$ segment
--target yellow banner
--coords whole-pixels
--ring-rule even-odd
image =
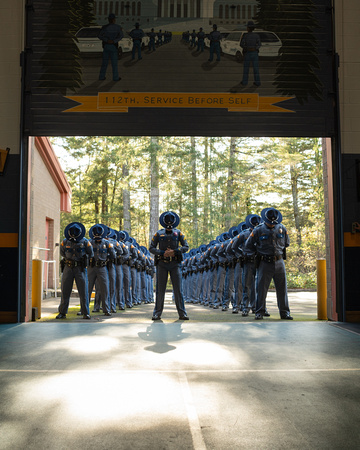
[[[67,98],[80,104],[63,112],[127,112],[129,108],[207,108],[224,108],[231,112],[295,112],[275,105],[275,104],[294,98],[292,97],[261,97],[259,94],[253,93],[246,94],[242,93],[237,94],[225,93],[136,93],[112,92],[100,93],[96,96],[67,96]]]

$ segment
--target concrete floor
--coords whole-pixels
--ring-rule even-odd
[[[217,323],[183,322],[178,321],[153,323],[149,318],[135,323],[80,321],[56,321],[0,326],[0,449],[155,449],[360,449],[360,335],[356,326],[353,331],[342,328],[340,324],[316,321],[257,321]],[[194,306],[190,305],[188,311],[190,318]]]
[[[317,293],[314,291],[299,291],[295,290],[288,293],[291,313],[295,320],[317,320]],[[232,308],[225,312],[197,304],[185,304],[192,322],[254,322],[254,315],[250,314],[247,318],[243,318],[240,314],[236,315],[232,314]],[[143,305],[130,309],[126,308],[125,311],[118,311],[110,317],[104,317],[103,313],[93,314],[90,310],[92,322],[121,323],[148,323],[151,318],[154,304]],[[42,301],[41,310],[41,321],[55,320],[58,310],[60,299],[52,297]],[[164,323],[172,323],[178,319],[178,315],[172,299],[172,292],[167,292],[165,298],[165,307],[162,319]],[[267,296],[266,305],[272,317],[264,319],[267,321],[280,320],[275,291],[270,291]],[[67,321],[72,320],[83,321],[82,316],[78,317],[76,314],[80,308],[79,298],[74,295],[71,299]]]

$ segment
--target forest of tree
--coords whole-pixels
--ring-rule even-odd
[[[167,210],[174,210],[181,218],[180,227],[186,237],[191,248],[207,243],[218,235],[243,221],[248,213],[259,213],[264,207],[273,206],[281,211],[284,225],[288,228],[291,243],[287,253],[287,268],[290,287],[310,288],[316,286],[316,259],[325,257],[325,230],[322,155],[321,140],[310,138],[266,138],[182,137],[70,137],[52,139],[53,147],[65,150],[67,156],[59,158],[72,188],[72,212],[62,214],[62,229],[71,221],[81,221],[87,229],[95,223],[104,223],[117,230],[123,229],[129,232],[139,244],[147,247],[152,236],[160,227],[158,220],[160,213]]]

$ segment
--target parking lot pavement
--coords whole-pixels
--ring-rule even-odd
[[[260,58],[261,88],[253,87],[253,76],[250,72],[249,85],[245,88],[240,85],[243,69],[243,63],[239,63],[234,56],[222,55],[220,62],[208,62],[209,54],[209,47],[203,53],[197,52],[182,42],[180,36],[174,36],[170,43],[157,48],[155,52],[150,52],[146,48],[142,53],[143,57],[141,61],[136,60],[132,61],[130,52],[124,53],[118,64],[121,80],[117,82],[112,82],[110,75],[112,68],[108,67],[107,81],[98,81],[101,57],[83,56],[81,60],[83,85],[77,90],[76,95],[95,95],[99,92],[113,92],[125,94],[135,92],[150,92],[218,93],[253,93],[265,96],[277,96],[276,90],[273,83],[276,71],[276,60],[269,58]]]
[[[313,291],[290,291],[288,294],[291,313],[295,321],[306,321],[317,320],[317,293]],[[232,314],[231,306],[228,311],[217,310],[197,304],[190,304],[186,303],[186,308],[191,321],[198,322],[247,322],[255,320],[253,313],[244,318],[239,314]],[[127,323],[144,323],[151,322],[151,318],[154,304],[143,304],[124,311],[118,311],[110,317],[105,317],[100,313],[91,314],[93,322],[108,322],[112,323],[116,322]],[[42,305],[41,317],[40,321],[44,321],[55,320],[60,299],[51,298],[43,300]],[[179,319],[175,306],[172,300],[172,293],[167,291],[165,299],[165,306],[162,318],[162,322],[173,322]],[[268,293],[267,302],[267,308],[271,315],[266,321],[276,321],[280,320],[276,299],[276,293],[272,291]],[[79,309],[79,299],[75,296],[71,298],[69,313],[66,320],[71,321],[82,321],[82,317],[75,314]]]

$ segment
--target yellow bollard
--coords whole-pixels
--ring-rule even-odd
[[[42,291],[42,261],[35,258],[32,262],[32,307],[37,309],[38,314],[37,315],[37,319],[41,319],[41,313]]]
[[[326,274],[326,259],[318,259],[317,262],[317,316],[318,320],[327,320],[327,297]]]

